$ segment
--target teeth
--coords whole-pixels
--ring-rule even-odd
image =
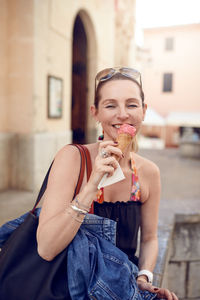
[[[114,125],[115,128],[119,129],[120,127],[120,125]]]

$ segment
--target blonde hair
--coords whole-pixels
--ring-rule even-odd
[[[132,141],[131,150],[134,152],[138,152],[138,141],[137,136],[135,136]]]

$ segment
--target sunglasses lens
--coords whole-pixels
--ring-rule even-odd
[[[111,68],[106,68],[108,69],[105,69],[99,72],[96,76],[96,80],[99,81],[103,81],[107,80],[111,78],[115,72],[115,70]]]
[[[134,69],[126,68],[121,68],[120,71],[123,75],[128,76],[134,79],[136,79],[140,78],[140,72]]]

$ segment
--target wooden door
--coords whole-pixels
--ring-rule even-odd
[[[86,117],[87,109],[87,39],[85,30],[81,19],[78,15],[74,23],[73,37],[73,59],[72,82],[72,111],[71,126],[73,133],[73,143],[79,143],[83,144],[86,143],[86,133],[87,115]]]

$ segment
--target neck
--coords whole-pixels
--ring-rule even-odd
[[[131,169],[131,162],[130,164],[131,160],[131,157],[130,152],[132,152],[132,151],[131,147],[127,147],[126,151],[124,153],[124,158],[123,158],[119,161],[119,165],[120,163],[121,168],[126,169]]]

